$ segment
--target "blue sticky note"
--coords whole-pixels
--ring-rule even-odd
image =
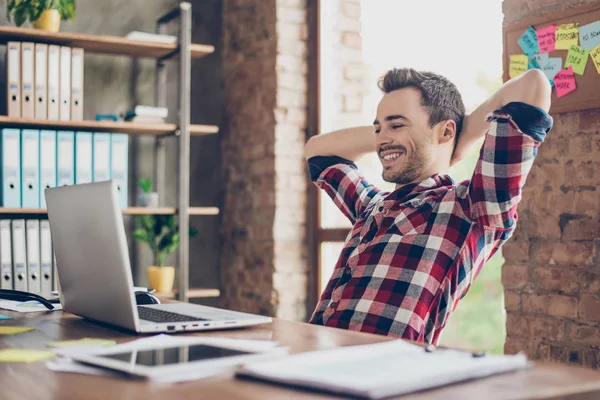
[[[535,29],[530,25],[525,31],[518,41],[518,43],[521,48],[526,55],[531,56],[538,53],[538,44],[537,35]]]
[[[586,25],[579,27],[579,36],[581,47],[589,50],[593,50],[596,46],[600,45],[600,20]]]
[[[562,58],[560,57],[556,57],[552,58],[549,58],[548,63],[544,66],[542,66],[542,70],[549,80],[552,82],[556,74],[562,70]]]
[[[13,319],[13,317],[2,315],[0,315],[0,320],[8,320]]]
[[[537,61],[533,59],[530,59],[528,65],[528,69],[541,69],[541,67]]]
[[[530,59],[536,62],[540,67],[540,68],[548,64],[549,56],[548,52],[543,54],[535,54],[531,56],[530,55]]]

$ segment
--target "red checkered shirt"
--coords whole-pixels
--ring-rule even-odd
[[[552,126],[552,118],[541,109],[522,103],[513,102],[487,116],[490,125],[472,179],[457,184],[447,175],[435,175],[417,184],[406,185],[392,192],[382,192],[367,182],[359,173],[355,164],[339,157],[313,157],[308,161],[313,181],[331,197],[337,206],[354,224],[347,238],[339,259],[310,321],[315,324],[386,335],[437,344],[441,332],[458,302],[465,294],[484,264],[511,236],[517,221],[517,206],[526,177],[532,166],[538,147]]]

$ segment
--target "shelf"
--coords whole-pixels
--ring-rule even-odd
[[[121,211],[125,215],[170,215],[176,213],[176,208],[172,207],[151,208],[145,207],[130,207]],[[0,215],[46,215],[48,210],[39,208],[4,208],[0,207]],[[189,215],[218,215],[220,210],[216,207],[189,207]]]
[[[188,298],[215,298],[220,296],[220,289],[198,288],[190,288],[188,291]],[[158,292],[152,293],[160,298],[170,299],[175,298],[177,294],[177,290],[168,293]]]
[[[162,58],[177,51],[179,45],[175,44],[160,43],[131,40],[121,37],[115,36],[93,35],[81,33],[69,33],[63,32],[55,33],[47,32],[42,30],[27,28],[22,28],[11,26],[0,26],[0,43],[4,44],[10,41],[28,41],[40,43],[44,43],[83,48],[86,52],[95,53],[125,55],[135,57],[157,58]],[[214,52],[214,45],[191,44],[191,58],[200,58]]]
[[[0,126],[4,128],[17,128],[22,129],[27,128],[61,130],[84,131],[96,131],[122,133],[141,135],[164,135],[173,134],[178,127],[174,124],[146,124],[118,121],[119,122],[107,121],[91,121],[87,120],[79,121],[65,121],[43,120],[20,118],[16,118],[5,116],[0,116]],[[190,135],[205,135],[218,133],[219,129],[217,126],[209,125],[190,125]]]

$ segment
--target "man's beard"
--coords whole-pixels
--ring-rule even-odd
[[[382,176],[385,181],[401,185],[405,185],[416,181],[421,175],[427,164],[427,158],[422,146],[417,146],[414,153],[405,160],[401,161],[403,165],[399,165],[396,169],[391,168],[389,169],[384,169]]]

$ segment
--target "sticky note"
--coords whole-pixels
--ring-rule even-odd
[[[8,320],[13,319],[13,317],[2,315],[0,315],[0,320]]]
[[[537,53],[531,56],[530,55],[530,59],[536,62],[540,67],[544,67],[548,62],[549,58],[549,54],[545,53],[546,54],[541,54]]]
[[[60,348],[76,346],[111,346],[116,344],[116,341],[112,340],[99,339],[91,338],[84,338],[76,340],[58,341],[46,343],[48,347]]]
[[[554,81],[557,93],[558,98],[562,97],[575,90],[576,86],[575,77],[572,70],[572,66],[569,66],[567,70],[563,69],[554,77]]]
[[[536,60],[530,59],[528,63],[528,70],[531,69],[541,69],[541,67]]]
[[[530,25],[525,31],[518,41],[518,43],[521,48],[526,55],[531,56],[538,53],[538,44],[537,37],[535,29]]]
[[[572,45],[569,50],[565,63],[564,67],[572,66],[573,72],[580,75],[583,75],[585,70],[589,53],[589,50],[583,48],[575,45]]]
[[[556,25],[553,24],[549,26],[538,30],[536,32],[538,40],[539,53],[544,54],[555,50],[555,39]]]
[[[518,54],[516,55],[510,55],[509,74],[509,78],[513,78],[522,74],[527,71],[528,65],[529,60],[527,56],[522,54]]]
[[[581,47],[592,50],[600,44],[600,20],[586,25],[579,27],[579,36]]]
[[[29,363],[43,360],[52,358],[56,355],[53,352],[49,351],[30,350],[24,349],[19,349],[14,348],[10,349],[6,349],[0,350],[0,362],[16,362]]]
[[[572,45],[578,45],[578,37],[579,31],[577,23],[572,23],[568,24],[561,24],[556,28],[556,32],[555,49],[560,50],[569,50]]]
[[[554,58],[549,58],[548,63],[547,61],[546,65],[542,66],[542,70],[544,73],[548,78],[548,79],[552,81],[555,75],[562,70],[562,58],[560,57],[556,57]]]
[[[590,52],[590,56],[596,68],[598,73],[600,74],[600,45],[598,45]]]
[[[9,335],[22,333],[34,330],[35,328],[30,327],[18,326],[0,326],[0,335]]]

